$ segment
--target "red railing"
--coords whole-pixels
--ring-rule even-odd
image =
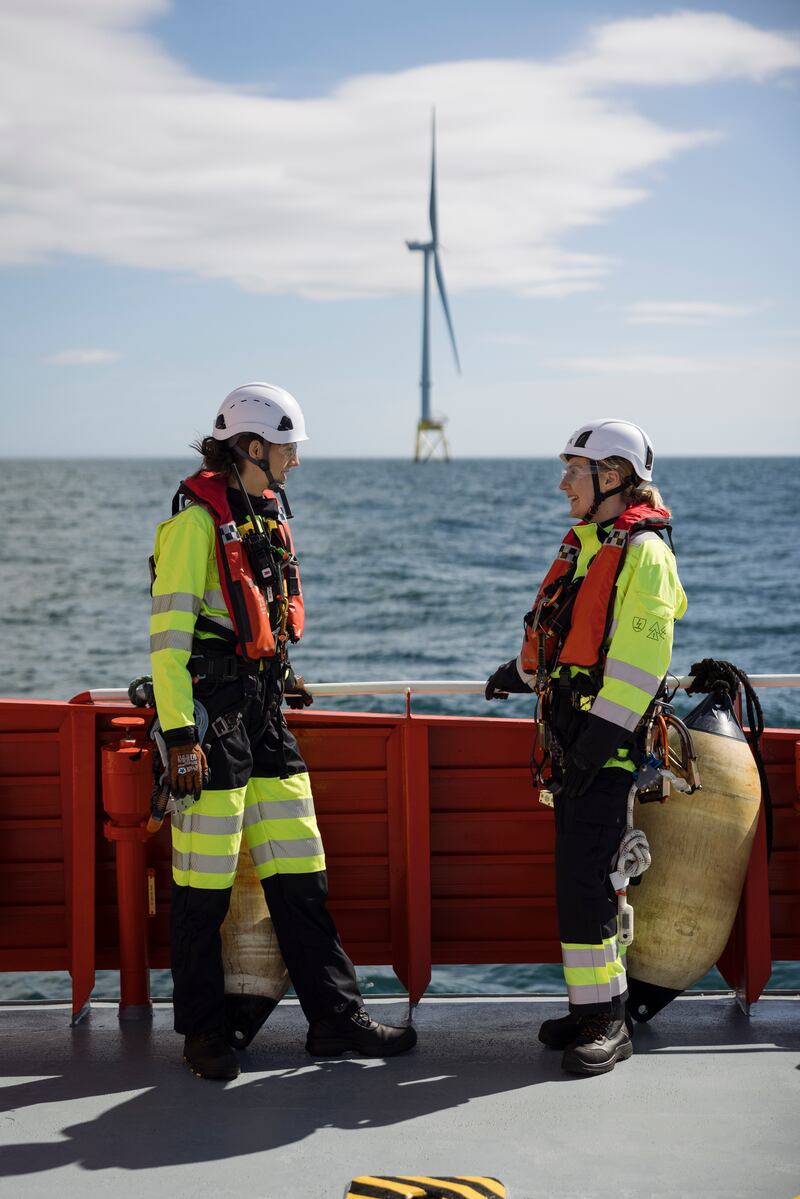
[[[425,992],[433,964],[539,963],[560,961],[554,902],[552,813],[536,804],[528,770],[533,724],[528,720],[316,712],[294,714],[291,722],[309,766],[328,859],[332,909],[349,952],[358,965],[391,964],[413,1003]],[[0,971],[71,971],[74,1017],[78,1017],[92,992],[95,968],[122,968],[123,1015],[147,1004],[147,968],[169,965],[170,844],[168,827],[144,844],[139,820],[127,821],[103,811],[102,753],[125,735],[114,719],[129,723],[134,710],[123,704],[91,704],[79,697],[70,702],[0,700]],[[800,731],[767,730],[762,744],[775,807],[773,857],[767,869],[763,813],[734,930],[718,967],[746,1005],[755,1001],[768,980],[771,960],[800,960],[800,781]]]

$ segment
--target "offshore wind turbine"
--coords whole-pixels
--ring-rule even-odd
[[[461,371],[439,254],[436,178],[436,140],[435,109],[432,118],[432,139],[429,207],[430,237],[428,241],[406,241],[408,250],[423,253],[423,299],[421,389],[421,414],[417,427],[415,461],[427,460],[435,456],[437,450],[441,450],[444,458],[450,460],[443,418],[434,419],[431,412],[430,399],[431,389],[429,320],[430,304],[430,267],[432,259],[434,273],[448,329],[457,370]]]

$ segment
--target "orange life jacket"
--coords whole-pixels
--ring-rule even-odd
[[[172,508],[176,511],[182,497],[205,507],[214,521],[216,532],[216,553],[221,588],[237,639],[236,652],[249,659],[273,657],[287,634],[292,641],[300,640],[304,626],[304,604],[292,538],[288,525],[281,517],[281,507],[273,491],[264,490],[264,498],[278,502],[277,536],[286,554],[285,562],[275,564],[282,574],[282,601],[286,606],[285,634],[272,626],[267,598],[256,580],[227,497],[227,478],[211,471],[201,471],[181,482]]]
[[[581,545],[573,528],[568,531],[557,555],[540,587],[533,607],[527,618],[520,659],[522,668],[532,674],[544,666],[549,673],[557,664],[581,666],[590,669],[604,663],[604,646],[613,616],[617,580],[621,571],[631,536],[645,530],[666,530],[669,538],[671,530],[668,511],[642,504],[628,507],[614,523],[582,578],[572,583]]]

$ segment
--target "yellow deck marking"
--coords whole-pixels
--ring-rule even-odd
[[[408,1176],[410,1181],[422,1184],[429,1188],[436,1187],[464,1196],[464,1199],[486,1199],[480,1193],[467,1184],[466,1176],[457,1176],[463,1180],[464,1185],[451,1179],[420,1176]],[[473,1175],[472,1180],[484,1186],[484,1180]],[[504,1190],[499,1194],[504,1195]]]
[[[426,1193],[422,1188],[413,1185],[401,1183],[376,1176],[359,1176],[352,1180],[350,1186],[357,1184],[364,1184],[399,1195],[399,1199],[425,1199]],[[356,1193],[352,1195],[352,1199],[364,1199]],[[349,1189],[346,1199],[350,1199],[351,1193]]]
[[[474,1182],[489,1190],[494,1194],[498,1196],[498,1199],[506,1199],[506,1187],[498,1180],[489,1177],[473,1176],[459,1176],[466,1182]]]
[[[443,1194],[449,1197],[456,1193],[466,1199],[486,1199],[486,1191],[500,1199],[506,1199],[506,1189],[499,1180],[483,1176],[451,1176],[447,1177],[417,1176],[367,1176],[357,1176],[352,1180],[345,1199],[363,1199],[363,1192],[360,1188],[369,1188],[402,1199],[435,1199]]]

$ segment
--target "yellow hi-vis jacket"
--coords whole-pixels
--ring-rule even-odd
[[[612,620],[604,647],[606,654],[601,688],[593,699],[588,695],[582,704],[592,715],[619,728],[621,741],[633,733],[658,690],[669,668],[672,650],[674,622],[683,616],[687,608],[687,599],[678,575],[675,557],[668,545],[653,531],[632,534],[616,585]],[[574,526],[572,531],[580,541],[580,549],[573,578],[583,577],[601,545],[596,522]],[[623,766],[633,771],[636,767],[624,752],[607,760],[606,765]],[[590,673],[582,667],[569,666],[571,676]],[[554,669],[554,678],[567,667],[561,666]]]
[[[150,624],[150,644],[151,668],[157,709],[162,728],[169,730],[195,725],[191,675],[187,667],[194,639],[214,638],[214,634],[194,629],[198,616],[203,615],[225,630],[233,633],[233,624],[228,613],[220,583],[216,551],[216,533],[213,519],[207,510],[198,504],[193,504],[157,526],[154,550],[155,576],[152,593],[152,612]]]

